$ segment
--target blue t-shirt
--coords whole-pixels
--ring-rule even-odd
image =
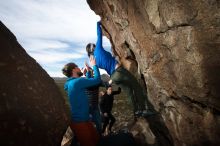
[[[112,74],[115,69],[115,67],[117,63],[117,62],[110,52],[105,51],[102,45],[102,30],[100,25],[102,24],[99,22],[97,22],[97,37],[98,37],[95,50],[94,53],[94,54],[96,61],[97,66],[102,69],[106,70],[106,72],[110,75]]]
[[[94,77],[95,78],[81,78],[83,77],[76,78],[70,77],[72,78],[68,78],[64,86],[64,88],[67,92],[68,95],[71,108],[71,118],[73,122],[82,122],[89,121],[89,102],[88,97],[86,94],[86,88],[96,85],[100,84],[101,81],[100,74],[98,67],[95,65],[94,67],[93,65]]]

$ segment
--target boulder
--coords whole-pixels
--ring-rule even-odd
[[[54,81],[40,65],[31,57],[30,57],[18,42],[16,38],[6,27],[1,21],[0,23],[0,46],[1,50],[0,57],[0,128],[0,145],[3,146],[53,146],[60,145],[63,135],[69,122],[68,107],[65,103],[64,99]]]
[[[157,118],[146,119],[147,125],[151,125],[149,129],[149,136],[152,132],[156,138],[154,144],[163,145],[163,140],[167,140],[168,145],[192,145],[196,146],[207,145],[219,145],[220,141],[219,137],[220,133],[220,42],[220,28],[220,13],[219,9],[220,5],[219,0],[210,0],[208,1],[200,0],[126,0],[122,1],[114,0],[87,0],[90,7],[95,13],[101,17],[101,21],[103,28],[103,34],[108,37],[112,45],[113,51],[119,58],[126,68],[136,76],[138,80],[142,80],[145,84],[143,84],[147,90],[149,99],[155,108],[160,114]],[[155,127],[154,121],[159,124]],[[163,135],[168,138],[159,138]],[[152,137],[150,141],[152,145]]]

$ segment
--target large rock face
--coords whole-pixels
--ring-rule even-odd
[[[0,108],[0,146],[7,146],[11,145],[22,146],[52,146],[59,145],[68,123],[68,118],[67,107],[62,96],[53,80],[40,66],[34,59],[27,55],[24,49],[18,43],[15,36],[0,22],[0,44],[1,48],[0,59]]]
[[[209,0],[207,1],[199,0],[125,0],[121,1],[115,0],[86,0],[92,9],[97,14],[101,16],[101,22],[105,31],[104,33],[111,41],[115,54],[119,56],[123,64],[138,78],[144,79],[148,92],[149,98],[156,110],[160,112],[165,125],[173,138],[169,140],[173,141],[174,145],[220,145],[220,138],[219,140],[220,131],[220,40],[219,36],[220,32],[220,4],[219,0]],[[154,145],[158,144],[158,138]],[[138,64],[137,66],[131,65]]]

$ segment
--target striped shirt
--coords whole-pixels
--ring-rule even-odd
[[[90,107],[98,107],[99,101],[99,86],[93,86],[95,87],[90,87],[86,89],[86,95],[88,96],[89,104]]]

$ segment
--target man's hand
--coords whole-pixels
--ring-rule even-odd
[[[96,61],[94,56],[92,54],[90,57],[90,65],[92,66],[96,65]]]
[[[102,115],[104,115],[104,117],[108,117],[108,114],[106,112]]]
[[[83,67],[81,71],[85,76],[87,71],[87,70],[85,66],[84,69]]]
[[[109,80],[108,84],[109,83],[110,86],[112,84],[112,80]]]
[[[101,24],[101,20],[96,23],[100,26],[103,24]]]
[[[90,68],[87,62],[85,61],[84,65],[87,71],[91,70],[90,69]]]

